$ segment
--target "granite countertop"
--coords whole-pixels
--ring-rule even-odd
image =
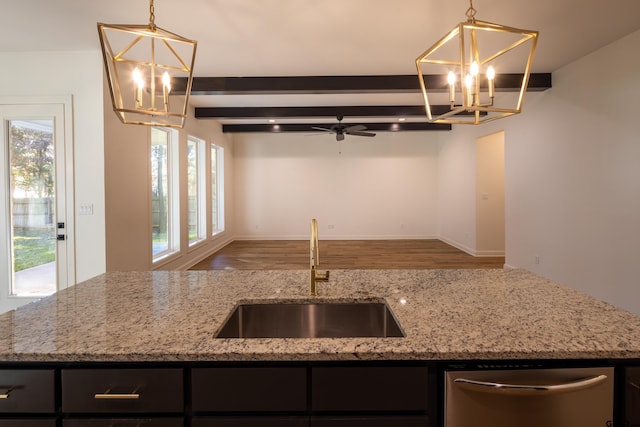
[[[319,284],[319,296],[312,299],[348,301],[366,299],[386,301],[406,334],[403,338],[265,339],[214,339],[215,334],[239,302],[265,302],[269,300],[309,301],[308,271],[200,271],[112,272],[94,278],[39,301],[0,316],[0,362],[58,362],[219,361],[382,360],[614,359],[640,358],[640,317],[522,270],[339,270],[331,272],[331,281]]]

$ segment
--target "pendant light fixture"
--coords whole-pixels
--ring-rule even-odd
[[[538,31],[524,30],[481,21],[475,19],[476,11],[471,0],[470,6],[466,13],[467,21],[459,24],[430,48],[415,60],[428,120],[435,123],[458,124],[479,124],[520,113],[528,82],[538,36]],[[507,76],[521,79],[519,94],[507,93],[496,94],[500,89],[500,81]],[[450,106],[445,112],[437,115],[431,110],[436,103]],[[426,79],[431,83],[427,88]]]
[[[193,71],[197,42],[164,30],[155,25],[154,1],[150,0],[150,17],[148,25],[125,25],[97,24],[106,72],[114,111],[123,123],[178,128],[182,128],[188,112],[188,105],[193,76]],[[187,82],[185,93],[172,92],[172,84],[178,78]]]

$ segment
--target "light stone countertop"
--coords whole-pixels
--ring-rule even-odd
[[[264,302],[268,300],[309,301],[308,271],[195,271],[117,272],[104,274],[39,301],[0,316],[0,362],[57,362],[232,361],[423,360],[574,359],[640,359],[640,317],[522,270],[342,270],[332,271],[330,282],[318,284],[319,296],[313,299],[346,301],[366,299],[386,301],[406,334],[403,338],[265,339],[214,339],[215,335],[235,306],[241,302]]]

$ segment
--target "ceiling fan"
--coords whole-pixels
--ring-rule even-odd
[[[345,139],[345,135],[364,136],[369,137],[373,137],[377,134],[370,132],[364,132],[367,128],[363,125],[344,125],[340,122],[344,119],[343,115],[338,115],[337,117],[338,123],[334,125],[329,128],[319,127],[312,127],[312,129],[325,132],[331,133],[336,135],[336,141],[341,141]]]

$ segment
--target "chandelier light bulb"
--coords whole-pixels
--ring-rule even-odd
[[[479,66],[477,62],[475,61],[473,61],[470,67],[470,72],[473,77],[477,76],[479,73]]]
[[[466,97],[467,101],[467,106],[472,106],[473,104],[473,78],[470,73],[465,76]]]
[[[495,70],[493,66],[489,66],[487,69],[486,76],[488,80],[488,88],[489,96],[492,100],[494,98],[495,86]]]
[[[449,99],[451,104],[453,105],[455,101],[455,88],[456,76],[454,72],[453,71],[449,71],[447,79],[449,87]]]
[[[135,108],[139,110],[142,106],[142,94],[144,86],[144,80],[141,71],[136,67],[133,72],[133,80],[135,84]]]

